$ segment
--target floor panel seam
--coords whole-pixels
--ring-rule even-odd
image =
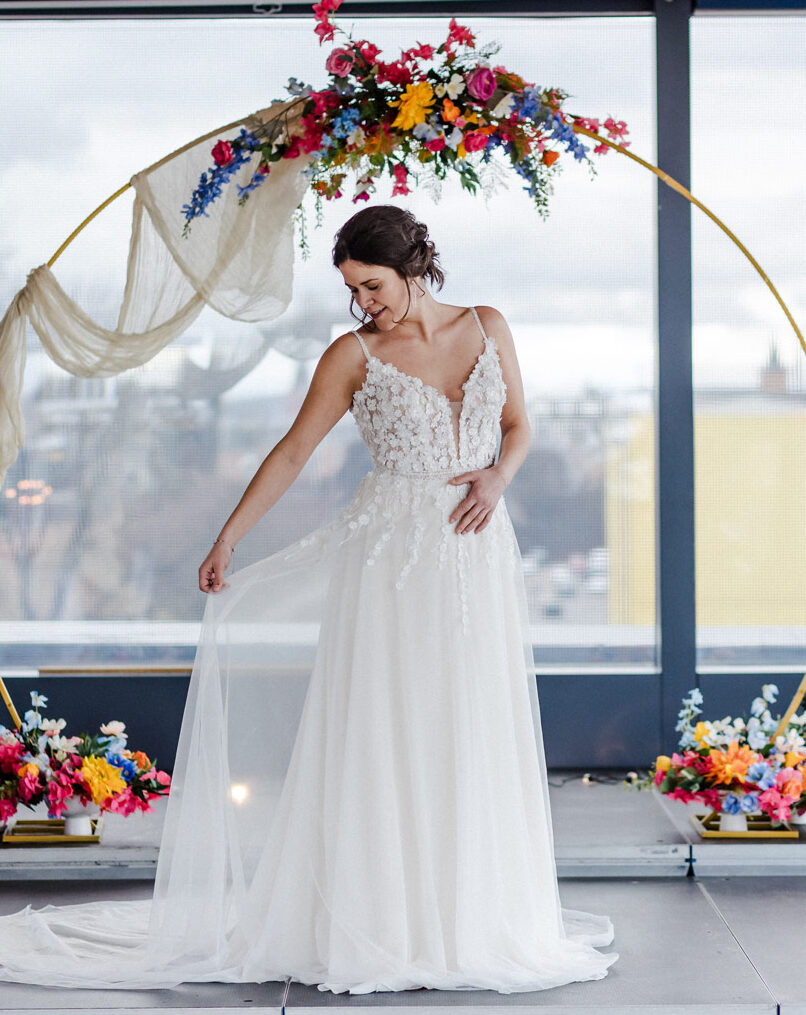
[[[776,1015],[780,1015],[781,1005],[764,976],[739,939],[719,906],[703,882],[695,878],[696,886],[713,910],[718,916],[766,989],[776,1008]]]

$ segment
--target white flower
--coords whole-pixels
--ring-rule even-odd
[[[491,111],[491,116],[497,118],[503,118],[508,116],[511,112],[515,105],[515,96],[511,93],[507,93],[497,104]]]
[[[446,84],[440,83],[435,86],[434,90],[437,95],[441,97],[447,95],[451,100],[455,100],[465,89],[465,82],[463,77],[459,73],[454,73],[451,78]]]
[[[762,686],[762,695],[764,700],[771,703],[775,702],[778,694],[779,693],[777,685],[773,684],[766,684]]]
[[[43,707],[47,704],[47,697],[39,694],[35,691],[31,691],[30,693],[32,705],[36,708]]]
[[[56,734],[66,726],[66,720],[62,718],[58,719],[45,719],[42,721],[41,728],[45,733],[51,731]]]
[[[76,753],[77,744],[81,742],[81,736],[64,737],[58,734],[49,739],[51,748],[61,753]],[[58,760],[64,760],[62,757]]]
[[[363,145],[366,139],[366,134],[359,124],[352,133],[348,135],[347,140],[349,144],[357,146]]]
[[[125,738],[128,734],[124,733],[125,727],[125,723],[115,720],[108,723],[101,724],[100,729],[102,733]]]
[[[446,145],[455,151],[458,147],[459,143],[463,140],[463,134],[460,128],[454,127],[450,132],[445,134],[445,139]]]
[[[764,698],[760,697],[753,698],[750,709],[753,716],[759,716],[766,710],[766,704]]]

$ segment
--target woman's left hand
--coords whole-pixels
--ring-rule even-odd
[[[465,472],[448,480],[450,484],[459,485],[470,482],[471,489],[462,501],[458,504],[449,517],[451,523],[457,520],[456,533],[461,534],[468,531],[481,532],[489,522],[495,507],[508,484],[494,465],[484,469]]]

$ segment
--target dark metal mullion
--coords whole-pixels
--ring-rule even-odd
[[[678,742],[674,727],[682,696],[695,683],[696,655],[693,398],[692,387],[691,205],[683,196],[659,182],[657,227],[658,311],[657,407],[657,492],[658,632],[661,664],[660,727],[661,742],[668,745]],[[689,28],[693,0],[655,0],[656,27],[657,155],[659,167],[690,189],[690,83]]]

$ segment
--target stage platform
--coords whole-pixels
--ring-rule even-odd
[[[169,990],[109,992],[47,988],[0,982],[0,1015],[121,1012],[148,1014],[259,1012],[295,1015],[330,1015],[357,1008],[436,1010],[449,1007],[453,1015],[496,1015],[508,1007],[556,1015],[693,1015],[701,1013],[806,1015],[806,982],[803,978],[803,912],[806,905],[806,877],[806,862],[800,858],[804,838],[781,843],[700,842],[683,805],[669,805],[655,793],[628,791],[617,783],[584,785],[567,773],[551,772],[552,804],[561,895],[564,906],[609,914],[617,931],[612,947],[621,957],[603,980],[572,984],[540,992],[503,995],[484,991],[446,992],[423,990],[356,995],[336,994],[295,983],[233,984],[186,984]],[[150,895],[161,817],[158,812],[108,824],[103,846],[0,851],[0,912],[14,912],[29,903],[36,906],[110,898],[146,898]]]

